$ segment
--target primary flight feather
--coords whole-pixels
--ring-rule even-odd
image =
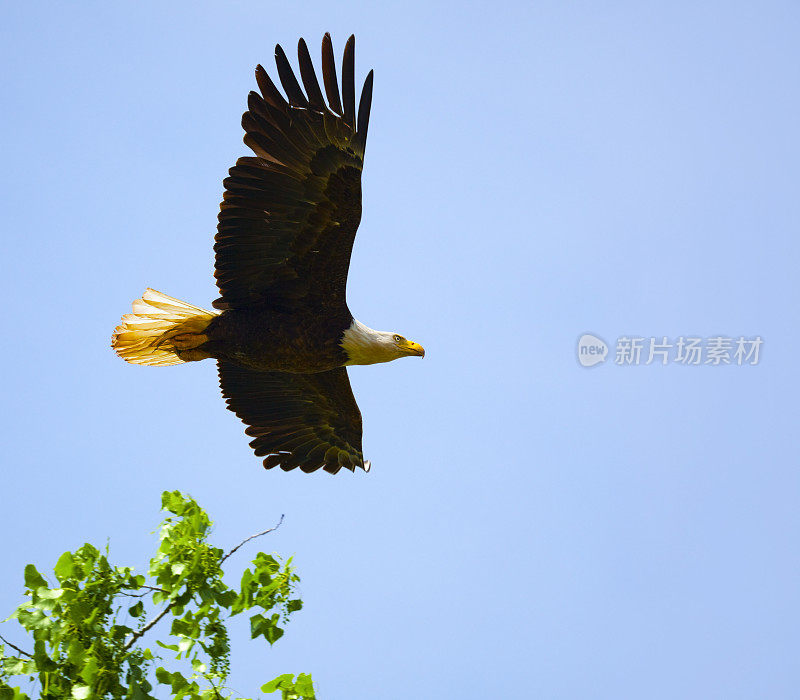
[[[298,46],[301,87],[282,48],[276,45],[275,56],[283,96],[260,64],[255,71],[260,94],[251,91],[243,119],[244,141],[256,155],[239,159],[226,178],[215,243],[215,276],[220,295],[212,304],[219,311],[208,311],[149,289],[133,305],[132,313],[124,315],[112,338],[112,347],[126,362],[159,366],[216,358],[222,393],[228,406],[246,425],[252,446],[266,468],[337,471],[344,467],[370,469],[363,457],[361,415],[350,388],[346,365],[387,362],[405,356],[424,356],[423,347],[395,333],[375,331],[354,319],[346,304],[346,285],[352,247],[361,216],[361,179],[372,95],[373,72],[367,75],[356,112],[354,72],[354,36],[347,41],[343,57],[340,94],[331,39],[326,33],[322,43],[323,93],[304,39]]]

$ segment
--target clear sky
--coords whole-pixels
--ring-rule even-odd
[[[114,558],[145,569],[163,489],[180,489],[195,496],[216,521],[215,541],[225,549],[287,514],[281,530],[236,555],[234,575],[259,548],[294,556],[306,605],[271,651],[237,636],[232,686],[246,695],[280,672],[312,672],[323,700],[434,698],[795,698],[800,684],[798,357],[800,5],[795,2],[272,3],[242,2],[5,3],[0,27],[3,275],[2,527],[4,543],[0,598],[3,616],[20,600],[24,564],[50,568],[62,551],[110,537]],[[273,70],[276,41],[293,57],[298,36],[306,37],[316,61],[323,32],[331,31],[337,56],[355,32],[358,81],[374,67],[375,87],[364,178],[364,214],[353,254],[348,294],[353,314],[372,327],[399,332],[425,345],[428,356],[350,371],[364,419],[364,447],[372,472],[340,475],[265,472],[219,395],[211,362],[168,368],[129,367],[108,348],[112,329],[146,285],[206,307],[214,297],[212,244],[223,176],[245,149],[239,121],[257,62]],[[615,364],[618,337],[651,338],[763,338],[758,365]],[[610,346],[606,362],[587,370],[576,361],[577,339],[594,333]]]

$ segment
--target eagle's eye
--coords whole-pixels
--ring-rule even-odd
[[[401,336],[396,334],[394,336],[394,340],[397,342],[401,342],[405,339]]]

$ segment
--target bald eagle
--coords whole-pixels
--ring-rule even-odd
[[[149,289],[133,303],[132,313],[124,315],[112,338],[112,347],[127,363],[164,366],[212,358],[217,360],[220,386],[227,405],[247,426],[250,444],[266,468],[312,472],[321,468],[335,475],[342,467],[370,469],[362,454],[362,419],[350,386],[346,365],[382,363],[406,356],[425,356],[422,346],[398,334],[373,330],[354,318],[346,302],[346,283],[352,248],[361,215],[361,177],[372,95],[373,71],[366,76],[357,111],[354,77],[354,36],[349,37],[344,50],[340,94],[331,39],[326,33],[322,42],[322,72],[326,104],[304,39],[298,42],[298,60],[304,93],[280,45],[276,46],[275,57],[284,98],[260,64],[255,71],[260,94],[250,91],[247,111],[243,114],[244,142],[256,155],[239,158],[225,182],[215,241],[215,276],[220,295],[211,312]]]

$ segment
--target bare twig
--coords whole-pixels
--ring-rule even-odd
[[[144,584],[139,587],[144,588],[150,591],[163,592],[161,593],[169,594],[169,591],[162,588],[145,585]],[[147,592],[139,594],[134,594],[121,591],[120,590],[120,594],[128,597],[141,598],[150,594]]]
[[[32,654],[26,652],[4,638],[0,634],[0,640],[13,649],[19,653],[30,658],[33,658]]]
[[[220,565],[230,556],[246,543],[255,538],[265,535],[278,529],[284,520],[284,514],[282,514],[277,524],[271,528],[255,534],[247,538],[232,549],[220,559]]]

